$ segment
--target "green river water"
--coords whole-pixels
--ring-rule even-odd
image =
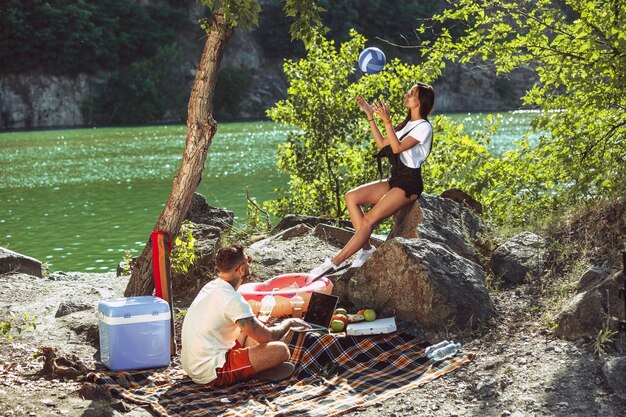
[[[48,264],[51,271],[86,271],[101,272],[114,270],[127,249],[136,254],[141,251],[171,190],[172,180],[179,167],[184,147],[186,126],[176,125],[10,132],[0,134],[0,246],[34,257]],[[246,189],[260,202],[274,198],[273,188],[286,183],[286,176],[277,171],[275,157],[276,146],[285,140],[288,128],[274,123],[262,122],[220,123],[209,152],[202,181],[197,191],[206,197],[209,204],[234,211],[238,222],[244,225],[246,206],[245,195]],[[531,113],[503,113],[501,129],[491,142],[495,150],[509,149],[529,128]],[[464,123],[467,130],[479,129],[486,114],[473,113],[448,115]]]

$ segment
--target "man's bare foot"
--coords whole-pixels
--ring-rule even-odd
[[[295,370],[295,366],[289,362],[283,362],[283,363],[274,368],[259,372],[255,376],[256,379],[264,380],[269,381],[279,381],[287,378],[291,376]]]

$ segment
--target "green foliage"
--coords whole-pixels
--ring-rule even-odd
[[[123,268],[122,266],[121,273],[123,275],[130,275],[131,271],[131,264],[133,256],[131,251],[125,248],[124,252],[124,256],[122,262]]]
[[[185,220],[182,225],[179,233],[176,237],[170,253],[170,262],[172,271],[179,274],[184,274],[188,272],[189,268],[196,260],[195,249],[194,251],[196,239],[193,235],[194,225],[189,221]]]
[[[286,143],[278,148],[278,168],[290,175],[289,188],[278,190],[280,198],[268,204],[269,209],[279,217],[287,213],[313,214],[340,217],[344,212],[343,194],[351,188],[377,178],[373,156],[376,150],[364,115],[356,104],[355,99],[360,93],[370,100],[377,97],[384,97],[389,103],[396,122],[403,120],[407,112],[402,106],[404,92],[417,80],[429,82],[436,78],[443,64],[419,67],[406,65],[395,59],[388,63],[384,71],[376,75],[357,78],[354,65],[366,39],[352,30],[350,40],[344,43],[337,49],[334,42],[319,36],[308,45],[306,58],[297,61],[287,60],[284,67],[289,86],[287,99],[276,104],[268,113],[273,120],[293,126],[294,130],[289,133]]]
[[[252,80],[248,70],[236,68],[222,68],[218,74],[218,79],[214,95],[214,115],[217,120],[231,120],[236,118],[240,112],[243,101],[250,98],[248,90]]]
[[[545,313],[545,323],[548,331],[553,332],[558,328],[559,324],[555,321],[550,312]]]
[[[247,235],[267,232],[271,229],[272,225],[270,220],[269,213],[268,213],[261,209],[257,202],[255,198],[248,198],[247,203],[247,218],[246,233]]]
[[[313,38],[316,33],[325,33],[326,30],[321,22],[320,13],[325,10],[318,6],[315,0],[284,0],[284,4],[283,11],[286,16],[293,18],[289,31],[291,35],[292,40],[298,39],[306,41]],[[228,24],[239,27],[245,30],[251,30],[253,26],[258,26],[261,7],[259,0],[201,0],[212,12],[223,14]],[[205,18],[201,22],[201,27],[206,31],[210,30],[210,26]]]
[[[135,61],[152,57],[160,46],[175,40],[177,31],[183,29],[187,23],[186,7],[192,0],[150,2],[147,6],[132,0],[3,0],[0,16],[0,57],[2,73],[19,73],[37,71],[54,74],[71,74],[85,73],[94,74],[99,71],[116,69]]]
[[[233,26],[238,26],[245,30],[249,30],[254,26],[258,26],[258,15],[260,11],[260,5],[258,0],[202,0],[202,3],[206,5],[212,12],[222,13],[229,24]],[[203,26],[203,29],[207,30],[209,26]]]
[[[611,329],[608,325],[604,325],[602,329],[599,330],[597,335],[593,343],[593,350],[596,355],[601,356],[609,352],[613,348],[616,336],[620,333]]]
[[[522,67],[535,67],[540,82],[527,92],[523,99],[525,107],[541,109],[532,127],[538,132],[544,132],[536,145],[523,138],[519,141],[517,150],[505,154],[498,158],[483,158],[476,168],[477,174],[466,183],[477,197],[487,204],[494,219],[501,223],[524,223],[537,216],[594,199],[608,199],[625,195],[626,168],[626,58],[626,3],[619,1],[608,4],[601,0],[531,1],[459,0],[434,20],[444,28],[434,43],[426,41],[421,46],[429,58],[440,57],[463,63],[481,61],[492,62],[500,74]],[[466,29],[454,35],[445,28],[453,22]]]
[[[327,36],[337,43],[343,43],[349,39],[349,30],[353,29],[362,34],[367,38],[377,38],[405,45],[407,41],[417,39],[414,30],[417,20],[432,16],[436,12],[441,11],[445,4],[445,0],[438,0],[431,2],[390,2],[383,0],[318,0],[318,4],[324,11],[322,15],[324,23],[329,29]],[[282,10],[284,0],[269,0],[264,3],[259,18],[259,27],[254,33],[268,56],[283,58],[303,57],[305,53],[302,43],[290,42],[287,34],[292,20]],[[421,34],[420,39],[426,36]]]
[[[104,83],[95,88],[93,95],[88,101],[85,108],[86,118],[91,124],[103,125],[114,124],[127,124],[160,121],[168,109],[179,109],[179,114],[170,117],[175,120],[183,120],[186,115],[186,103],[188,96],[184,75],[183,60],[183,50],[176,44],[169,44],[159,48],[155,56],[134,62],[128,67],[112,72]]]
[[[12,340],[15,333],[20,334],[25,330],[36,330],[37,327],[36,316],[30,317],[27,312],[23,312],[23,316],[19,319],[12,313],[10,313],[6,320],[0,321],[0,337],[5,337],[9,340]]]

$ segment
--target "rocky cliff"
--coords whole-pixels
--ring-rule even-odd
[[[72,77],[54,76],[38,74],[0,76],[0,129],[33,128],[42,128],[64,126],[85,126],[90,116],[85,113],[84,104],[94,86],[103,80],[83,75]],[[492,69],[454,64],[448,66],[440,80],[435,85],[438,97],[435,112],[452,112],[501,111],[519,108],[519,98],[536,80],[531,70],[519,71],[506,77],[496,75]],[[226,49],[222,65],[223,69],[245,70],[250,77],[249,94],[241,104],[238,117],[243,118],[264,118],[266,109],[285,96],[287,86],[282,70],[282,60],[266,58],[256,38],[251,34],[236,30]],[[180,88],[189,92],[191,85],[182,79]],[[195,66],[198,62],[189,62],[190,66]]]

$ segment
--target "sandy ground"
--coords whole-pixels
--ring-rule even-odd
[[[463,350],[477,352],[475,361],[420,388],[406,392],[378,405],[354,411],[346,415],[364,417],[433,416],[626,416],[626,402],[610,390],[602,375],[601,368],[607,358],[594,354],[590,341],[567,342],[553,338],[540,307],[541,300],[538,289],[529,284],[513,289],[500,291],[492,296],[499,315],[492,322],[473,332],[463,332],[453,329],[434,337],[452,338],[463,343]],[[79,395],[82,381],[42,375],[43,362],[34,355],[40,346],[51,346],[65,354],[75,354],[91,369],[101,367],[96,360],[95,327],[97,323],[94,313],[99,300],[121,295],[128,279],[111,274],[57,273],[48,278],[37,278],[22,274],[0,275],[0,318],[12,311],[19,318],[24,312],[37,317],[37,330],[26,330],[9,342],[5,337],[0,342],[0,416],[146,416],[151,414],[139,407],[118,401],[86,400]],[[71,301],[80,311],[56,318],[59,305]],[[414,329],[403,323],[401,329],[421,335]]]

